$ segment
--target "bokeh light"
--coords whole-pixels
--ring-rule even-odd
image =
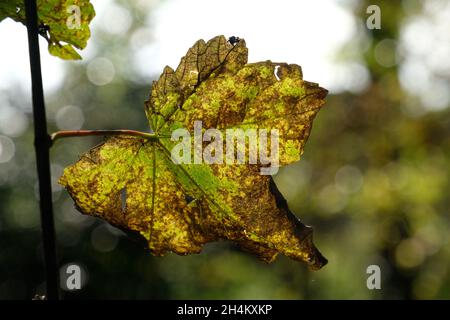
[[[114,66],[110,60],[106,58],[102,57],[98,57],[93,60],[88,64],[87,71],[87,76],[90,81],[94,84],[98,86],[103,86],[111,82],[114,78],[115,74],[115,70]]]
[[[83,125],[84,121],[84,116],[83,112],[80,107],[71,105],[67,105],[59,109],[56,114],[56,119],[55,119],[57,127],[62,130],[76,130],[80,129]]]
[[[0,135],[0,163],[4,163],[9,161],[14,157],[15,151],[15,145],[14,143],[9,137]]]

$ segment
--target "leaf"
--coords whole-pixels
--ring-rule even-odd
[[[59,45],[50,43],[48,49],[50,53],[51,54],[59,57],[66,60],[80,60],[81,56],[77,53],[73,47],[69,45],[65,45],[61,46]]]
[[[304,225],[288,208],[286,201],[278,190],[271,176],[261,174],[262,163],[246,164],[175,164],[171,158],[171,150],[177,142],[170,139],[171,132],[179,127],[193,131],[194,121],[201,120],[205,129],[216,128],[224,132],[228,128],[275,129],[280,130],[280,165],[284,165],[298,160],[310,131],[313,118],[324,102],[327,91],[315,84],[303,81],[300,66],[281,63],[263,62],[247,64],[247,49],[243,39],[233,46],[221,35],[206,42],[198,40],[182,59],[176,71],[167,66],[158,81],[153,82],[150,99],[146,103],[145,111],[154,135],[153,139],[125,136],[112,137],[83,155],[79,161],[66,169],[60,180],[74,200],[77,207],[82,213],[99,217],[120,228],[134,232],[145,238],[150,251],[157,256],[169,251],[181,254],[199,253],[205,243],[226,239],[238,243],[242,248],[255,254],[265,261],[272,262],[279,252],[296,260],[307,262],[312,269],[320,269],[327,261],[315,247],[312,241],[312,229]]]
[[[17,20],[22,18],[24,21],[25,13],[24,8],[23,1],[4,1],[0,3],[0,22],[6,18],[9,17],[17,21]]]
[[[40,34],[48,41],[50,54],[57,56],[63,59],[81,59],[80,55],[74,49],[84,49],[90,36],[89,24],[95,15],[94,9],[89,0],[37,0],[38,20],[40,28]],[[24,1],[20,0],[14,0],[0,3],[0,21],[7,17],[9,17],[18,22],[26,24]]]

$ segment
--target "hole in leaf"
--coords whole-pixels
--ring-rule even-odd
[[[275,66],[274,70],[274,74],[278,82],[279,80],[280,82],[280,79],[278,75],[278,69],[280,66],[278,65],[276,66]]]
[[[121,208],[122,212],[125,212],[126,208],[126,206],[127,192],[126,187],[125,187],[120,191],[121,195],[120,193],[121,201]]]

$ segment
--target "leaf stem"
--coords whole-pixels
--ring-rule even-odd
[[[154,140],[158,140],[159,136],[157,134],[125,129],[118,129],[116,130],[68,130],[60,131],[56,132],[51,135],[51,139],[52,143],[61,138],[77,137],[92,136],[120,136],[120,135],[141,137],[145,139]]]

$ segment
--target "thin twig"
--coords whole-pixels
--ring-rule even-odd
[[[33,116],[34,122],[36,162],[37,166],[39,187],[41,223],[46,275],[46,286],[47,290],[46,295],[49,300],[59,300],[59,273],[57,261],[55,241],[55,232],[53,216],[52,197],[50,169],[49,150],[51,143],[50,138],[47,132],[47,126],[42,81],[38,35],[38,20],[37,15],[36,0],[25,0],[26,18],[26,23],[27,27],[32,86]]]

